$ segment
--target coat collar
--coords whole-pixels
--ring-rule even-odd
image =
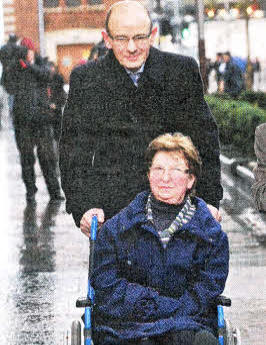
[[[212,242],[215,235],[221,228],[220,224],[213,218],[205,202],[201,198],[194,198],[196,205],[197,210],[195,214],[190,222],[184,225],[180,231],[184,232],[188,231],[190,235],[210,243]],[[116,216],[112,218],[115,222],[118,221],[124,226],[120,227],[120,232],[124,232],[134,228],[137,225],[141,225],[145,229],[152,232],[157,236],[158,234],[152,225],[152,224],[147,221],[146,212],[146,205],[149,193],[149,191],[145,191],[138,194],[134,200],[124,209]]]
[[[109,51],[103,60],[103,66],[105,66],[105,70],[106,74],[105,79],[105,85],[110,88],[114,90],[115,89],[136,89],[130,77],[123,66],[116,59],[112,50]],[[141,75],[139,82],[139,86],[147,81],[151,81],[153,84],[157,84],[160,86],[162,83],[164,78],[163,63],[163,55],[157,48],[151,47],[149,55],[144,67],[144,71]]]

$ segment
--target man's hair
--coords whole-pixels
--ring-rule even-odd
[[[189,173],[194,175],[196,179],[193,188],[195,187],[196,180],[198,179],[201,173],[201,168],[202,162],[198,151],[192,142],[191,138],[182,134],[182,133],[177,132],[172,134],[168,133],[161,135],[154,139],[149,145],[146,151],[146,161],[149,169],[151,167],[154,156],[159,152],[171,152],[175,154],[183,156],[187,162],[189,170]]]
[[[107,13],[105,23],[105,29],[109,37],[111,37],[112,36],[109,29],[109,24],[111,15],[114,7],[116,7],[118,3],[115,3],[115,4],[111,6]],[[146,7],[142,5],[143,6],[143,10],[146,11],[147,14],[150,21],[150,31],[149,31],[151,34],[153,23],[152,25],[152,21],[151,16],[149,11]],[[120,2],[122,2],[121,0]]]
[[[18,38],[16,34],[12,33],[10,33],[9,36],[8,42],[15,43],[18,41]]]
[[[231,53],[228,51],[227,51],[223,54],[226,55],[230,58],[231,58]]]

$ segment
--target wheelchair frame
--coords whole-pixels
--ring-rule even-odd
[[[94,302],[94,292],[92,287],[90,283],[90,279],[94,265],[94,248],[96,240],[97,234],[98,221],[95,215],[92,220],[90,235],[89,269],[88,278],[88,292],[86,298],[81,298],[77,299],[76,304],[76,308],[85,308],[84,319],[84,325],[83,332],[84,340],[83,345],[93,345],[92,334],[92,318]],[[230,321],[224,317],[224,312],[223,307],[231,307],[231,299],[221,295],[217,297],[215,303],[217,306],[217,315],[218,335],[218,339],[219,345],[241,345],[241,338],[239,329],[237,327],[233,327]],[[71,345],[81,345],[81,329],[82,331],[81,323],[78,319],[72,322],[71,329]]]

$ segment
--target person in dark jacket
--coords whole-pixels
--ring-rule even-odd
[[[35,203],[35,194],[37,190],[36,183],[36,178],[34,169],[35,159],[34,149],[37,147],[37,154],[42,171],[50,196],[51,200],[63,200],[64,198],[61,194],[61,190],[58,178],[56,174],[56,158],[53,143],[53,138],[51,122],[52,116],[50,110],[47,89],[50,78],[50,72],[48,66],[41,57],[36,54],[32,40],[28,38],[24,38],[21,42],[21,45],[24,49],[17,58],[12,66],[12,71],[9,75],[17,85],[16,87],[13,112],[14,121],[15,137],[20,156],[22,171],[22,176],[26,189],[26,200],[30,203]]]
[[[217,91],[219,92],[221,89],[221,80],[222,74],[219,69],[222,62],[223,56],[224,55],[220,52],[219,52],[217,53],[216,54],[216,58],[214,62],[211,67],[211,68],[215,70],[215,76],[217,84]]]
[[[93,46],[93,47],[90,53],[89,60],[96,60],[102,56],[104,56],[108,51],[108,50],[105,45],[103,38],[102,40]]]
[[[49,83],[48,88],[49,99],[51,111],[54,116],[54,119],[52,124],[53,126],[54,138],[58,144],[61,133],[62,112],[67,98],[67,95],[64,89],[65,82],[63,76],[59,73],[57,68],[53,62],[47,62],[50,68],[51,74],[51,79]]]
[[[91,282],[95,292],[94,327],[94,345],[116,344],[183,345],[192,345],[196,344],[217,345],[217,317],[214,306],[214,299],[223,292],[228,273],[229,252],[227,235],[221,230],[221,226],[212,216],[206,204],[202,199],[192,196],[194,187],[199,177],[201,164],[199,155],[190,138],[179,133],[162,135],[153,140],[147,149],[148,175],[150,191],[140,192],[129,205],[104,224],[98,234],[95,246],[94,266]]]
[[[237,97],[241,92],[244,88],[244,77],[242,72],[239,66],[232,60],[230,52],[227,52],[223,54],[223,59],[226,65],[225,64],[225,69],[223,75],[222,73],[223,87],[223,92],[228,94],[232,97]]]
[[[107,15],[106,30],[102,35],[109,50],[106,56],[74,69],[70,78],[70,88],[67,102],[63,113],[62,134],[60,141],[60,164],[62,187],[66,196],[66,210],[73,215],[76,224],[84,233],[88,233],[92,215],[99,209],[104,209],[105,218],[109,218],[130,202],[136,193],[147,188],[147,183],[144,177],[143,166],[145,148],[152,139],[161,133],[180,131],[191,136],[202,157],[204,174],[197,183],[197,192],[209,205],[217,219],[221,216],[218,211],[219,202],[222,197],[222,188],[220,182],[220,174],[219,145],[217,125],[204,99],[202,83],[197,63],[193,58],[159,51],[151,46],[156,36],[157,28],[153,28],[148,12],[138,1],[123,1],[114,4]],[[101,212],[98,219],[103,222],[104,216]]]
[[[20,46],[18,44],[18,36],[13,33],[11,33],[8,40],[6,44],[1,47],[0,52],[0,61],[2,65],[2,68],[1,83],[8,94],[8,105],[10,114],[12,117],[13,104],[14,100],[13,91],[14,91],[12,86],[13,85],[8,83],[8,74],[13,72],[10,69],[10,65],[12,65],[12,61],[17,55],[20,50]]]

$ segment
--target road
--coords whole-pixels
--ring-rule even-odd
[[[11,345],[55,345],[70,344],[69,331],[72,320],[79,319],[82,311],[75,308],[75,299],[86,294],[88,258],[88,241],[74,225],[71,217],[65,213],[64,203],[50,204],[47,191],[38,164],[36,164],[38,193],[37,194],[37,207],[27,207],[25,200],[25,191],[20,175],[21,174],[18,153],[15,146],[14,133],[6,111],[2,119],[3,127],[0,133],[0,208],[1,230],[0,257],[0,344]],[[224,162],[222,175],[225,194],[221,209],[223,217],[222,226],[229,236],[231,257],[230,262],[230,272],[224,293],[231,297],[233,302],[232,307],[226,310],[226,316],[241,329],[242,336],[242,345],[264,345],[266,336],[266,310],[265,281],[266,247],[262,245],[258,236],[263,230],[263,221],[254,210],[250,197],[249,187],[243,179],[234,177],[230,172],[229,165]]]

